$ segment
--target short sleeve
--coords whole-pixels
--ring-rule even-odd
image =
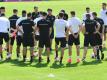
[[[18,26],[22,26],[22,21],[18,23]]]

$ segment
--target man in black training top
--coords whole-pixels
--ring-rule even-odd
[[[13,9],[13,14],[10,18],[9,16],[10,26],[10,41],[9,46],[10,44],[9,49],[9,53],[7,57],[7,59],[11,58],[13,46],[15,39],[17,31],[16,26],[16,21],[17,21],[19,17],[17,16],[18,10],[17,9]]]
[[[34,12],[32,12],[32,18],[33,20],[39,17],[38,7],[36,6],[34,6]]]
[[[100,49],[101,53],[101,59],[104,59],[104,54],[102,48],[102,40],[104,32],[104,21],[100,18],[97,17],[97,13],[95,12],[92,13],[94,20],[95,20],[100,24],[100,28],[98,33],[96,35],[96,39],[95,37],[96,41],[95,40],[96,44],[97,54],[97,59],[100,60],[99,51]]]
[[[27,54],[26,56],[27,52],[27,47],[30,46],[30,62],[33,62],[33,57],[34,43],[34,36],[33,38],[34,30],[34,23],[31,19],[32,15],[31,17],[31,13],[28,13],[27,15],[27,19],[23,20],[18,24],[19,28],[20,29],[18,29],[23,35],[23,59],[24,63],[26,60]],[[20,28],[20,27],[22,27],[22,31]]]
[[[41,20],[37,22],[37,27],[40,35],[39,42],[39,63],[40,63],[42,59],[41,60],[41,56],[43,49],[44,45],[45,46],[47,51],[47,63],[51,62],[50,61],[50,38],[51,30],[51,26],[52,26],[49,21],[46,20],[47,16],[47,13],[46,12],[42,12],[44,13],[41,15],[43,15]]]
[[[50,50],[52,50],[52,41],[54,37],[54,30],[53,26],[54,26],[55,17],[56,16],[52,15],[52,9],[48,9],[47,12],[48,12],[47,19],[51,24],[52,26],[51,25],[52,29],[52,32],[50,36],[50,43],[51,45]]]
[[[87,51],[89,44],[93,47],[94,54],[96,57],[96,48],[95,45],[96,47],[95,41],[96,41],[95,37],[96,33],[98,33],[99,30],[98,29],[100,25],[99,26],[99,22],[98,24],[95,20],[92,20],[90,14],[86,14],[86,19],[83,24],[83,29],[85,30],[84,35],[84,50],[82,62],[83,60],[84,62],[86,57]]]

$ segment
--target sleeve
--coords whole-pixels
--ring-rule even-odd
[[[22,26],[22,21],[18,23],[18,26]]]
[[[37,27],[39,28],[39,20],[37,23]]]
[[[19,18],[16,22],[16,25],[17,27],[20,22]]]

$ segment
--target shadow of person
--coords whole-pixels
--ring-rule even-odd
[[[66,66],[67,67],[77,67],[79,63],[77,62],[72,64],[71,63],[67,63]]]
[[[65,67],[63,63],[61,64],[57,64],[59,63],[55,62],[49,67],[52,68],[56,69],[63,68]]]

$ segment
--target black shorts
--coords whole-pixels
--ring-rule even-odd
[[[23,37],[19,35],[18,34],[16,38],[17,46],[21,46],[21,45],[23,41]]]
[[[74,42],[75,45],[80,45],[80,37],[78,35],[78,38],[76,38],[71,34],[70,36],[69,34],[68,45],[72,46]],[[76,35],[76,34],[75,33],[75,35]]]
[[[60,47],[65,48],[66,46],[66,38],[64,37],[60,38],[55,38],[55,42],[57,46],[58,45],[60,44]]]
[[[104,33],[107,33],[107,25],[105,25],[104,28]]]
[[[95,43],[95,34],[85,34],[84,41],[84,47],[88,47],[89,45],[90,44],[93,48],[96,44]]]
[[[5,42],[9,42],[9,34],[7,33],[1,33],[0,31],[0,45],[4,44],[3,43],[3,38]]]
[[[52,28],[52,32],[50,36],[50,39],[53,39],[54,37],[54,30]]]
[[[95,34],[95,44],[98,45],[102,45],[102,39],[100,35],[101,34]]]
[[[24,33],[23,38],[23,47],[28,47],[26,46],[34,47],[34,38],[33,34],[27,34],[25,35]]]
[[[39,42],[39,48],[43,48],[45,45],[46,48],[50,48],[50,38],[48,38],[44,37],[46,38],[40,37]]]
[[[13,45],[15,40],[15,37],[10,37],[10,45]]]
[[[35,40],[38,41],[39,41],[39,35],[35,35]]]

